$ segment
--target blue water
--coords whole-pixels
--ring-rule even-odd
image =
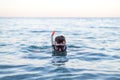
[[[0,18],[0,80],[120,80],[120,18]],[[59,35],[63,35],[66,37],[67,45],[67,56],[59,57],[52,57],[52,52],[50,36],[53,30],[57,31],[56,32],[55,36]],[[55,63],[51,62],[53,61],[57,61]],[[60,63],[58,62],[61,61]]]

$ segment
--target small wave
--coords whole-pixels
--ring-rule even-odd
[[[32,30],[29,32],[36,33],[44,33],[49,32],[51,31],[39,30]]]
[[[0,44],[0,46],[6,46],[6,44]]]
[[[22,47],[21,50],[23,52],[28,52],[26,53],[31,52],[37,53],[44,52],[45,52],[47,48],[48,49],[51,47],[49,46],[36,46],[32,45],[27,47]]]
[[[18,74],[12,75],[12,74],[8,76],[2,77],[1,80],[17,80],[15,79],[20,80],[24,80],[25,79],[26,80],[30,78],[31,77],[33,77],[37,75],[33,73],[31,74],[26,74],[22,73],[24,74]]]
[[[36,46],[32,45],[27,47],[22,47],[21,50],[22,53],[23,51],[24,55],[22,58],[27,59],[36,59],[41,60],[51,58],[49,57],[53,54],[51,52],[50,46]],[[47,53],[51,53],[52,54],[51,55],[47,55],[49,54]],[[46,51],[47,49],[48,51]],[[49,50],[49,49],[50,49],[50,50]]]
[[[120,48],[111,48],[111,50],[120,51]]]
[[[82,48],[84,46],[80,46],[72,45],[68,45],[68,48]]]
[[[0,47],[2,47],[12,45],[12,44],[7,43],[9,44],[5,43],[0,43]]]
[[[36,67],[30,66],[32,67],[28,66],[23,68],[25,69],[25,70],[29,72],[34,71],[39,71],[44,70],[45,72],[46,68],[42,67]]]
[[[113,26],[115,27],[109,26],[92,26],[89,28],[99,28],[103,29],[101,28],[106,29],[120,29],[119,25],[118,27]]]
[[[16,68],[25,66],[27,65],[0,65],[0,69],[5,69],[12,68]]]
[[[74,57],[77,59],[88,61],[91,61],[89,62],[94,61],[98,61],[107,60],[111,60],[115,58],[112,58],[112,56],[101,53],[97,53],[85,52],[79,52],[78,51],[77,56]]]
[[[120,59],[120,56],[116,55],[111,56],[115,59]]]
[[[43,30],[31,30],[28,32],[35,33],[51,33],[53,31]],[[56,30],[55,32],[60,33],[64,31],[60,31]]]

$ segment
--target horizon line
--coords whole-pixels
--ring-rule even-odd
[[[9,17],[11,16],[7,17],[1,17],[0,15],[0,18],[120,18],[120,17]]]

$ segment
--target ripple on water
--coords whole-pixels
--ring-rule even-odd
[[[98,61],[107,60],[111,60],[115,58],[114,56],[114,58],[110,55],[105,54],[101,53],[97,53],[87,52],[81,52],[77,51],[79,52],[75,53],[77,55],[72,55],[74,56],[70,57],[70,59],[74,59],[75,58],[80,60],[91,61],[89,62],[94,61]],[[117,57],[116,56],[116,58],[117,58]]]
[[[48,51],[44,51],[50,47],[51,46],[29,46],[27,47],[23,47],[21,50],[21,52],[23,52],[27,55],[23,56],[23,58],[30,59],[47,59],[51,57],[51,56],[46,54],[49,54],[45,52],[49,52]],[[49,51],[50,54],[51,51]]]
[[[0,65],[0,69],[4,69],[13,68],[17,68],[22,67],[27,65]]]

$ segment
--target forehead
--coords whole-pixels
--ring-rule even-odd
[[[65,38],[61,36],[59,36],[54,39],[56,40],[65,40]]]

